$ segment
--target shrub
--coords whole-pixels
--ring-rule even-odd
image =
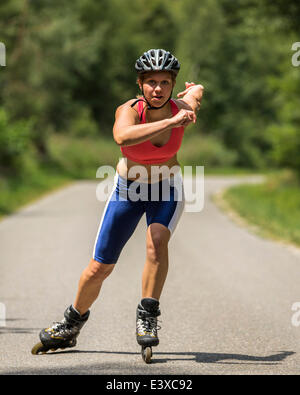
[[[2,173],[12,173],[16,175],[22,174],[24,167],[23,167],[26,155],[31,155],[34,151],[31,142],[32,133],[31,133],[33,121],[22,120],[14,122],[10,122],[9,118],[3,107],[0,111],[0,168]]]
[[[237,158],[237,154],[233,151],[227,149],[221,141],[215,137],[211,136],[206,136],[197,134],[199,135],[185,136],[182,147],[178,155],[179,160],[182,165],[196,165],[203,166],[220,167],[233,166]]]
[[[287,124],[283,125],[273,125],[268,128],[269,137],[272,144],[272,149],[270,153],[270,156],[275,163],[280,166],[289,167],[295,171],[300,178],[300,130],[295,125]]]

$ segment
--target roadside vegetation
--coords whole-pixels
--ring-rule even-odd
[[[230,188],[224,192],[222,198],[227,202],[227,212],[229,204],[230,210],[234,210],[241,217],[252,227],[254,224],[255,229],[261,236],[266,237],[300,246],[300,187],[298,178],[290,171],[286,170],[267,178],[267,181],[261,184],[253,185],[240,185]]]

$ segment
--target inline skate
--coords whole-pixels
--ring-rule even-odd
[[[157,334],[157,330],[161,328],[157,324],[157,318],[161,313],[159,309],[159,301],[153,298],[143,298],[137,308],[136,315],[136,336],[138,344],[141,346],[141,352],[143,360],[147,363],[151,363],[152,353],[152,347],[159,345],[159,340]]]
[[[40,353],[45,354],[48,350],[55,351],[58,349],[63,349],[73,347],[76,345],[77,339],[81,329],[88,319],[90,312],[86,312],[82,317],[71,305],[64,311],[64,319],[59,322],[54,322],[52,326],[48,328],[42,330],[39,335],[41,341],[34,346],[31,351],[32,355],[36,355]]]

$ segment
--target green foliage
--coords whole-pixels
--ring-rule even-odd
[[[184,137],[183,145],[178,155],[179,161],[183,166],[188,165],[198,166],[217,167],[230,167],[235,163],[237,154],[233,151],[231,151],[225,147],[220,140],[213,136],[197,135],[193,135]]]
[[[300,132],[299,128],[291,124],[285,124],[281,125],[273,125],[268,128],[268,132],[270,133],[270,140],[272,141],[273,145],[270,155],[274,162],[281,166],[288,167],[292,168],[298,173],[300,178]]]
[[[268,183],[260,185],[244,185],[233,187],[226,191],[224,196],[232,208],[236,211],[251,224],[258,225],[260,234],[270,237],[291,242],[300,245],[300,230],[299,226],[300,218],[300,209],[299,205],[300,197],[300,190],[298,186],[290,185],[275,185]]]
[[[270,123],[266,130],[266,134],[271,146],[269,153],[270,158],[279,166],[289,167],[295,170],[300,177],[300,119],[299,104],[300,82],[300,72],[299,68],[293,67],[289,62],[283,61],[280,65],[280,69],[284,71],[288,66],[290,69],[289,73],[285,73],[281,76],[270,79],[270,84],[274,92],[274,97],[277,107],[275,122]]]
[[[62,172],[70,177],[79,179],[88,178],[95,179],[98,167],[104,165],[108,165],[115,167],[118,159],[121,155],[119,147],[114,143],[113,139],[109,139],[102,136],[101,138],[79,137],[75,138],[71,136],[67,136],[58,134],[53,134],[49,140],[49,149],[53,161],[56,167]]]
[[[95,121],[91,115],[90,110],[87,108],[81,108],[77,111],[79,112],[74,116],[70,122],[69,131],[68,135],[69,133],[71,136],[78,137],[90,137],[94,138],[98,135],[100,138],[99,128]]]
[[[197,144],[188,146],[193,158],[205,158],[206,163],[261,168],[274,165],[288,166],[299,171],[299,69],[291,67],[291,44],[299,39],[299,2],[279,0],[270,3],[266,0],[143,0],[134,1],[126,0],[51,0],[2,0],[0,7],[0,41],[5,43],[7,50],[7,67],[0,68],[0,104],[6,111],[2,116],[1,141],[11,141],[0,148],[1,158],[1,170],[12,168],[16,173],[20,161],[25,161],[28,169],[37,161],[43,163],[52,161],[51,136],[58,133],[80,138],[110,138],[116,107],[138,94],[134,64],[137,57],[147,49],[161,47],[172,51],[179,59],[182,66],[174,93],[183,90],[185,80],[205,85],[205,94],[197,124],[191,133]],[[76,167],[84,166],[78,157]],[[29,130],[27,120],[34,119]],[[34,159],[24,160],[24,155]],[[76,158],[75,152],[69,158]]]
[[[184,61],[183,73],[179,77],[181,84],[188,74],[193,81],[200,81],[205,87],[205,95],[200,116],[199,131],[212,134],[219,138],[228,148],[237,152],[236,164],[258,168],[268,165],[267,157],[262,153],[269,149],[269,142],[265,135],[265,128],[274,116],[274,109],[272,99],[272,91],[268,84],[268,79],[272,73],[276,74],[276,68],[278,56],[274,34],[274,29],[266,23],[266,16],[261,14],[259,6],[252,2],[238,1],[233,3],[229,1],[204,0],[199,7],[199,2],[189,1],[185,11],[185,24],[189,26],[179,40],[178,54]],[[192,42],[194,45],[185,45]]]
[[[12,173],[16,175],[20,174],[24,171],[24,167],[28,153],[32,151],[30,146],[31,144],[31,136],[32,122],[20,120],[21,121],[10,122],[6,112],[0,108],[0,170],[5,173]]]

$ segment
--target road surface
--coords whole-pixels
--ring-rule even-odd
[[[262,239],[234,223],[212,203],[210,196],[221,188],[240,182],[240,177],[205,177],[205,205],[201,212],[185,212],[170,243],[170,269],[161,300],[161,316],[160,345],[154,349],[153,363],[146,365],[142,360],[135,336],[135,309],[141,295],[140,281],[145,257],[145,218],[141,221],[122,253],[116,268],[104,284],[99,298],[92,307],[90,319],[81,332],[76,348],[37,356],[31,355],[30,350],[37,341],[40,329],[62,319],[64,309],[73,302],[80,274],[90,259],[104,204],[96,199],[96,183],[88,181],[77,182],[45,197],[0,222],[0,323],[0,374],[51,374],[148,375],[169,374],[173,375],[230,374],[299,374],[300,368],[300,318],[292,308],[300,299],[300,253],[269,240]]]

